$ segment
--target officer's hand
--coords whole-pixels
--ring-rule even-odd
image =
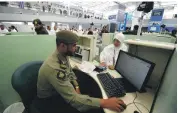
[[[111,70],[114,70],[114,67],[115,66],[111,65],[107,67]]]
[[[126,105],[122,100],[115,97],[107,99],[102,99],[101,102],[101,107],[110,109],[115,111],[120,112],[124,111],[126,109]]]
[[[99,66],[107,67],[106,63],[105,62],[103,62],[99,64],[101,65]]]
[[[76,92],[79,94],[81,94],[81,93],[79,88],[76,88]]]

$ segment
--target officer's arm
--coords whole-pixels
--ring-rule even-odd
[[[51,71],[50,75],[47,75],[47,78],[48,80],[60,95],[64,98],[66,102],[72,105],[72,106],[80,111],[85,111],[89,109],[96,108],[100,107],[100,99],[96,98],[94,98],[84,95],[77,94],[75,90],[69,80],[65,79],[66,78],[62,75],[65,73],[61,73],[60,75],[60,71],[58,74],[58,71]]]
[[[75,87],[78,87],[79,85],[77,81],[77,77],[76,77],[74,72],[71,72],[70,80]]]

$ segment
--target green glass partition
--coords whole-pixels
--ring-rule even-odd
[[[13,36],[10,35],[6,36],[0,36],[0,65],[0,99],[5,107],[6,107],[11,104],[20,100],[19,96],[18,95],[14,90],[12,87],[11,82],[11,77],[14,71],[21,65],[28,62],[33,61],[45,60],[48,56],[49,55],[55,50],[56,44],[55,40],[55,36],[44,35],[26,36]]]

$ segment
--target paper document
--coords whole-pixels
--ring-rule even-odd
[[[92,71],[96,68],[95,65],[92,64],[92,63],[85,61],[82,62],[82,63],[78,68],[82,71],[86,73],[89,73],[94,72]]]

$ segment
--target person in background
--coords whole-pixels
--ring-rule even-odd
[[[54,25],[54,30],[53,28],[52,30],[50,26],[47,26],[47,31],[49,35],[56,35],[57,26],[56,28]],[[56,29],[56,30],[55,31],[55,29]]]
[[[62,30],[64,31],[57,32],[56,35],[56,48],[53,54],[48,57],[40,68],[39,71],[37,85],[37,98],[33,101],[33,105],[37,108],[40,113],[82,113],[80,112],[89,113],[100,113],[101,108],[105,108],[120,112],[125,111],[126,107],[125,103],[120,99],[115,97],[109,98],[108,99],[96,98],[86,95],[80,93],[79,85],[77,81],[77,78],[75,74],[72,70],[72,67],[70,66],[69,57],[73,55],[76,49],[76,44],[79,38],[76,34],[71,32],[72,31],[68,31]]]
[[[88,30],[88,34],[87,32],[88,35],[93,35],[93,32],[90,27]]]
[[[171,34],[172,36],[177,38],[177,28],[176,28],[172,30]]]
[[[82,35],[84,33],[83,29],[82,29],[78,31],[78,34]]]
[[[74,28],[72,31],[73,33],[78,34],[78,31]]]
[[[101,33],[109,33],[106,27],[105,25],[101,31]]]
[[[139,27],[138,25],[134,25],[134,27],[133,31],[129,30],[128,29],[125,33],[124,31],[123,34],[128,34],[137,35],[137,34]],[[142,35],[142,32],[139,34]]]
[[[47,26],[47,32],[49,33],[51,31],[51,27],[49,26]]]
[[[18,32],[17,28],[13,25],[11,27],[11,32]]]
[[[47,26],[47,31],[49,35],[52,35],[52,31],[50,26]]]
[[[4,25],[0,25],[0,34],[5,34],[9,32],[5,27]]]
[[[114,44],[111,44],[105,47],[103,51],[101,52],[100,57],[100,65],[103,66],[108,67],[110,69],[114,69],[114,66],[116,63],[118,56],[120,50],[127,51],[128,51],[128,49],[126,45],[124,44],[124,40],[125,36],[121,33],[117,33],[114,38],[113,43]]]
[[[106,27],[107,26],[103,26],[103,27],[101,31],[100,35],[102,38],[102,33],[109,33]]]
[[[93,32],[94,35],[97,35],[98,33],[98,29],[96,27]]]
[[[48,33],[46,29],[44,27],[40,19],[35,19],[34,21],[33,19],[33,24],[35,28],[35,33],[36,31],[37,35],[44,34],[48,35]]]
[[[57,30],[57,26],[54,26],[53,30],[50,31],[50,35],[56,35]]]
[[[88,33],[88,29],[84,30],[84,33],[82,33],[86,35]]]
[[[54,31],[57,32],[57,26],[54,26]]]
[[[8,27],[8,31],[11,32],[11,27]]]

